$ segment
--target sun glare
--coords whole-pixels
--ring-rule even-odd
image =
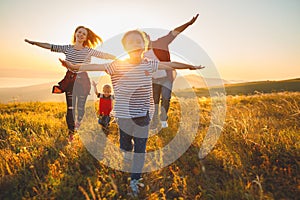
[[[127,59],[129,59],[129,55],[127,54],[123,55],[122,55],[117,58],[119,60],[123,61]]]

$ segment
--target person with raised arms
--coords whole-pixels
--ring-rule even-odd
[[[82,119],[83,119],[85,112],[85,106],[87,98],[90,92],[91,86],[90,80],[88,76],[87,72],[80,71],[76,71],[68,69],[64,78],[64,79],[59,82],[59,86],[53,86],[53,93],[61,93],[65,92],[66,97],[67,109],[66,120],[69,132],[69,141],[73,141],[74,131],[79,128]],[[115,59],[115,56],[110,54],[106,53],[93,49],[97,44],[102,43],[101,37],[96,34],[88,28],[83,26],[78,26],[75,30],[73,36],[73,44],[63,45],[56,45],[48,43],[34,41],[26,39],[25,38],[25,42],[43,48],[51,50],[53,52],[64,53],[66,57],[65,60],[74,63],[82,63],[87,64],[91,62],[91,56],[96,57],[104,59]],[[75,122],[75,107],[77,111],[77,119]]]
[[[111,76],[115,97],[115,103],[114,107],[115,115],[119,127],[120,139],[119,138],[120,148],[124,153],[124,161],[126,158],[126,152],[130,152],[134,151],[133,159],[131,165],[131,177],[130,186],[134,196],[137,196],[139,192],[139,186],[142,186],[141,182],[141,175],[145,159],[146,143],[148,138],[149,128],[149,124],[154,112],[154,106],[152,90],[152,75],[159,69],[188,69],[195,70],[205,68],[201,65],[197,66],[176,62],[161,62],[154,60],[145,59],[143,55],[145,51],[148,42],[144,33],[138,30],[133,30],[125,33],[122,39],[123,49],[129,54],[129,58],[125,60],[116,60],[111,63],[101,64],[76,64],[60,59],[62,65],[72,70],[89,71],[104,71]]]

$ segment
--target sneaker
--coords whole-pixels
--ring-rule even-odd
[[[138,196],[139,192],[139,187],[144,187],[144,184],[140,182],[142,179],[141,177],[140,179],[136,180],[138,179],[134,179],[130,181],[130,187],[132,191],[133,196],[136,197]]]
[[[117,122],[116,118],[112,118],[111,124],[112,123],[117,123]]]
[[[168,126],[168,125],[167,121],[161,121],[161,127],[163,128],[167,128]]]

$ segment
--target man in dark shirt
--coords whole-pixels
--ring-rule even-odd
[[[155,106],[155,110],[151,127],[152,129],[157,127],[159,120],[158,114],[160,97],[161,97],[161,109],[160,120],[162,128],[168,127],[167,118],[168,120],[167,114],[169,109],[173,82],[176,77],[176,70],[158,70],[153,76],[153,95]],[[145,34],[148,38],[149,42],[149,47],[148,45],[149,52],[144,57],[149,57],[153,59],[157,59],[160,61],[170,61],[169,45],[176,37],[178,35],[195,22],[199,15],[198,14],[186,23],[176,28],[168,33],[168,34],[153,41],[150,40],[149,35]]]

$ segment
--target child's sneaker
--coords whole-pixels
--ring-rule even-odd
[[[138,179],[134,179],[130,181],[130,187],[132,191],[133,196],[136,197],[138,196],[139,192],[139,187],[144,187],[144,184],[140,182],[142,179],[141,177],[140,179],[136,180]]]
[[[113,117],[111,123],[117,123],[117,119]]]
[[[168,125],[167,121],[161,121],[161,127],[163,128],[167,128],[168,126]]]

